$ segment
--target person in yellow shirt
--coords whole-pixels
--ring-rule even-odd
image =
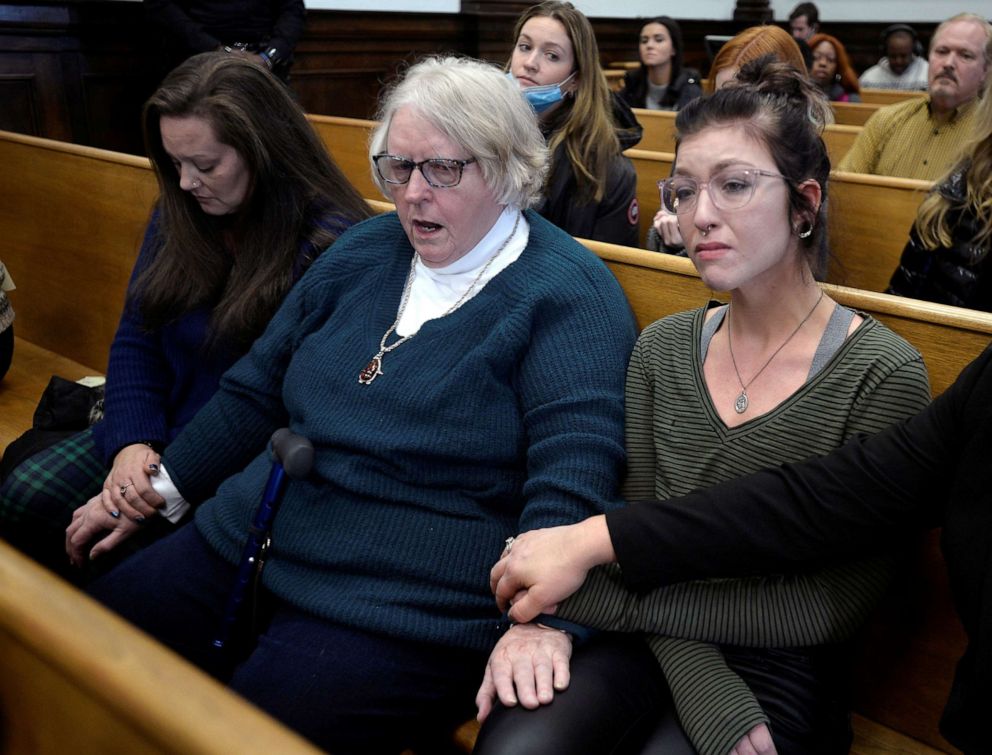
[[[941,23],[932,40],[929,57],[928,98],[909,100],[879,109],[869,120],[849,151],[837,166],[837,170],[929,180],[934,180],[946,173],[959,156],[960,147],[971,134],[975,111],[975,101],[987,75],[992,55],[992,25],[976,14],[963,12]]]

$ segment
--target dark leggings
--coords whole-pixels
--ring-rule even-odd
[[[638,752],[659,721],[659,712],[672,705],[668,689],[654,656],[638,636],[603,634],[574,652],[571,667],[571,681],[567,690],[557,693],[552,704],[532,711],[519,706],[508,708],[498,705],[482,727],[474,751],[478,755],[585,755],[615,755]],[[663,719],[671,724],[665,731],[671,755],[694,752],[675,720],[674,711]]]
[[[603,635],[574,653],[569,690],[556,694],[554,702],[535,711],[498,706],[481,729],[475,751],[478,755],[516,755],[533,753],[571,755],[692,755],[695,751],[678,722],[674,704],[654,656],[638,638]],[[779,755],[838,755],[848,752],[851,740],[850,721],[843,695],[838,694],[836,679],[843,675],[836,665],[835,653],[822,649],[772,650],[723,647],[729,666],[745,680],[771,721],[770,729]]]

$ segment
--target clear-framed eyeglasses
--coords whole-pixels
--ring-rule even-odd
[[[768,177],[785,179],[781,174],[752,168],[726,168],[713,175],[707,182],[701,182],[689,176],[675,176],[658,182],[662,205],[670,212],[679,215],[694,211],[700,192],[705,188],[708,192],[712,203],[720,210],[735,210],[746,206],[753,197],[757,183],[763,177]]]
[[[460,183],[465,165],[476,162],[476,158],[463,159],[436,158],[415,162],[403,157],[386,154],[378,154],[373,157],[374,164],[379,175],[385,183],[400,185],[408,183],[415,169],[419,169],[427,183],[434,188],[452,188]]]

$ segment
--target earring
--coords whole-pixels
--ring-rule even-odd
[[[795,231],[797,236],[801,239],[806,239],[810,237],[813,233],[814,227],[812,222],[808,222],[807,228],[801,232],[798,228]]]

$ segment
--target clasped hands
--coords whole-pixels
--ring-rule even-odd
[[[75,511],[66,532],[65,547],[71,563],[77,567],[111,550],[133,534],[149,516],[153,516],[166,501],[152,488],[151,477],[158,473],[160,455],[147,445],[138,443],[124,447],[116,456],[111,470],[104,482],[101,492]],[[90,544],[100,535],[105,535],[91,549]]]

